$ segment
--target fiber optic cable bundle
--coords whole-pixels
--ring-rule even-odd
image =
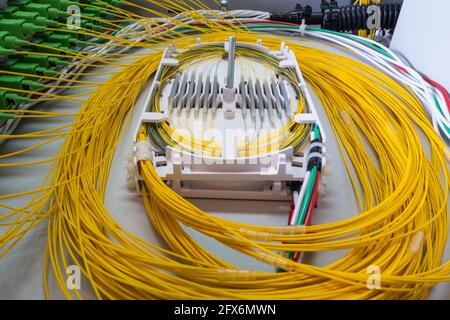
[[[115,70],[105,83],[84,83],[79,80],[68,80],[94,88],[86,99],[71,95],[47,94],[53,100],[65,99],[84,103],[71,125],[25,134],[0,134],[1,139],[49,138],[35,146],[0,156],[10,161],[0,163],[1,168],[51,164],[51,168],[38,189],[0,195],[1,206],[5,212],[0,218],[4,231],[0,239],[0,257],[7,255],[24,236],[42,222],[48,223],[48,238],[44,270],[44,292],[49,299],[53,294],[47,285],[48,276],[55,277],[65,298],[83,298],[81,291],[67,289],[65,278],[68,265],[77,264],[98,299],[424,299],[433,285],[449,281],[450,261],[441,261],[447,238],[448,222],[447,200],[449,181],[446,157],[448,148],[440,136],[447,137],[448,96],[443,88],[431,80],[425,79],[385,47],[368,39],[350,35],[264,20],[263,13],[237,12],[220,13],[208,9],[200,1],[147,1],[160,8],[161,12],[144,7],[140,9],[159,16],[161,21],[149,27],[146,19],[98,0],[129,23],[123,34],[132,34],[134,38],[97,34],[106,41],[102,48],[114,47],[119,51],[80,52],[75,57],[89,61],[89,65],[107,65]],[[203,44],[223,41],[231,36],[243,43],[254,43],[258,40],[274,51],[283,40],[295,54],[304,76],[325,109],[357,200],[360,213],[348,219],[320,225],[312,225],[312,211],[317,200],[317,185],[322,173],[320,162],[311,162],[307,182],[291,196],[302,199],[301,205],[292,209],[287,226],[266,226],[226,220],[205,212],[173,191],[159,176],[151,160],[138,160],[138,170],[144,181],[140,186],[143,203],[153,226],[168,246],[163,248],[142,239],[120,225],[104,205],[106,188],[117,144],[126,129],[137,98],[156,71],[163,54],[160,47],[190,48],[199,38]],[[185,231],[189,227],[241,253],[274,267],[274,272],[241,269],[204,248]],[[13,156],[39,148],[61,137],[65,141],[56,157],[39,161],[15,163]],[[301,263],[299,255],[340,249],[349,250],[345,256],[323,267]],[[316,125],[292,131],[291,123],[286,123],[281,130],[292,133],[291,145],[309,135],[311,147],[322,139]],[[167,137],[170,128],[161,126],[152,131],[141,126],[136,141]],[[10,112],[25,117],[67,116],[67,114],[23,109]],[[354,56],[348,57],[311,47],[306,43],[331,44]],[[369,289],[367,270],[375,266],[382,272],[379,287]],[[151,53],[118,53],[124,47],[143,48]],[[27,197],[22,207],[10,206],[8,199]],[[181,11],[185,12],[175,18],[164,15],[161,10]],[[428,151],[421,145],[420,134],[425,138]],[[121,63],[124,58],[129,58],[130,64]],[[38,92],[31,88],[24,93]],[[125,5],[137,6],[124,0]]]

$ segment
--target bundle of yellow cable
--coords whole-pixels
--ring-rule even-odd
[[[449,281],[450,262],[441,263],[447,235],[447,217],[448,173],[443,153],[444,145],[434,131],[419,100],[409,91],[381,72],[358,61],[293,42],[287,42],[295,54],[306,79],[320,100],[328,116],[361,209],[360,215],[337,222],[307,227],[260,226],[244,224],[219,218],[205,212],[177,194],[160,179],[150,161],[139,161],[139,170],[144,179],[141,190],[150,221],[169,247],[165,249],[143,240],[121,226],[107,210],[104,203],[105,190],[115,149],[127,124],[135,102],[141,91],[158,67],[161,51],[144,56],[134,56],[135,60],[129,65],[118,63],[122,58],[107,56],[92,60],[123,68],[102,84],[97,84],[67,132],[60,133],[61,128],[26,136],[66,137],[58,157],[49,160],[54,164],[40,189],[1,197],[0,199],[30,194],[34,197],[22,208],[9,208],[17,216],[1,240],[0,245],[12,247],[28,230],[48,218],[48,247],[44,272],[44,289],[47,297],[53,296],[47,287],[47,270],[51,268],[66,298],[83,298],[79,291],[68,289],[65,281],[67,265],[78,264],[98,299],[409,299],[426,298],[429,288],[440,282]],[[184,231],[183,226],[188,226],[238,251],[286,271],[277,273],[241,269],[207,251]],[[235,33],[239,42],[255,43],[258,38],[271,48],[279,48],[280,39],[236,29],[228,22],[216,23],[199,16],[199,20],[215,30],[198,28],[203,42],[214,42]],[[319,267],[295,262],[284,257],[280,252],[317,252],[338,249],[349,249],[346,256],[324,267]],[[153,48],[164,41],[185,49],[196,41],[193,37],[174,38],[179,34],[174,31],[170,38],[150,39],[138,46]],[[374,266],[381,271],[380,287],[367,287],[368,269]],[[424,136],[430,151],[426,153],[419,140],[419,131]],[[169,9],[183,7],[178,3],[159,2]],[[142,127],[137,140],[148,139],[147,130]],[[137,17],[118,9],[123,16],[133,20]],[[175,25],[186,26],[185,22],[172,21]]]
[[[114,151],[136,99],[158,65],[160,53],[149,55],[126,67],[94,92],[82,109],[62,149],[54,176],[54,196],[51,201],[48,247],[49,260],[66,297],[74,297],[65,285],[65,270],[70,261],[80,266],[98,298],[121,299],[165,298],[172,299],[212,298],[263,299],[271,298],[296,299],[370,299],[425,298],[430,287],[441,281],[449,281],[449,263],[440,264],[447,233],[447,196],[448,178],[445,160],[442,155],[443,144],[433,130],[417,98],[390,78],[369,66],[345,57],[294,43],[288,43],[296,54],[306,78],[320,99],[332,124],[336,139],[348,168],[362,211],[359,215],[339,222],[307,227],[281,227],[248,225],[220,219],[201,210],[172,191],[157,175],[150,161],[139,161],[139,169],[146,182],[142,185],[143,199],[152,223],[169,246],[169,250],[160,248],[137,237],[119,225],[105,207],[103,200]],[[287,271],[276,273],[242,270],[208,252],[185,232],[181,226],[188,226],[240,252]],[[351,249],[346,256],[324,268],[294,262],[277,253],[281,251],[315,252],[336,249]],[[249,33],[233,31],[241,42],[253,42],[260,37],[268,47],[279,46],[279,40]],[[372,291],[367,286],[367,269],[377,265],[381,271],[381,287]],[[429,141],[431,153],[429,159],[422,147],[414,124],[419,127]],[[226,38],[230,32],[219,32],[201,37],[206,42]],[[363,142],[363,136],[367,138],[375,159]],[[138,140],[147,139],[147,132],[142,128]],[[98,108],[98,102],[112,101],[107,107]],[[186,46],[190,43],[187,37],[178,46]],[[76,297],[81,298],[80,293],[75,291]]]

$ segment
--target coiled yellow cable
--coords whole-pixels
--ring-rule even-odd
[[[90,95],[71,126],[26,135],[17,138],[49,137],[66,139],[57,157],[48,160],[53,166],[38,190],[0,196],[0,200],[21,196],[33,195],[24,207],[18,208],[2,204],[12,212],[0,217],[7,229],[0,239],[3,256],[30,230],[41,222],[48,220],[48,243],[44,273],[44,287],[47,298],[52,296],[46,285],[49,266],[66,298],[84,298],[77,290],[70,291],[66,286],[65,276],[68,264],[78,264],[98,299],[405,299],[426,298],[429,288],[437,283],[450,280],[450,262],[440,263],[447,236],[448,171],[443,153],[445,146],[434,131],[418,98],[385,74],[358,61],[289,41],[290,48],[295,52],[304,75],[325,109],[357,197],[361,213],[351,218],[332,223],[307,227],[263,226],[245,224],[218,218],[203,211],[172,191],[158,176],[150,161],[139,161],[139,169],[144,181],[141,187],[144,205],[155,229],[167,243],[168,249],[161,248],[138,237],[121,226],[104,206],[105,191],[116,146],[123,133],[138,96],[157,68],[161,57],[160,51],[141,57],[137,55],[130,65],[116,63],[117,58],[103,57],[97,60],[122,68]],[[263,262],[288,271],[277,273],[241,270],[228,261],[224,261],[202,247],[183,230],[183,226],[188,226],[236,250]],[[217,31],[206,31],[201,37],[203,42],[213,42],[236,33],[238,41],[253,43],[260,38],[270,49],[279,47],[279,39],[206,21],[209,26],[217,26]],[[279,252],[317,252],[347,248],[349,254],[326,266],[320,267],[293,262]],[[381,286],[373,290],[367,287],[368,271],[374,265],[381,271]],[[192,36],[170,42],[181,48],[190,46],[195,41]],[[421,145],[418,129],[429,145],[429,154]],[[147,131],[142,127],[137,140],[147,139]],[[298,130],[288,144],[304,132]],[[3,166],[15,166],[38,164],[7,164]],[[30,111],[24,114],[39,115]]]
[[[170,247],[170,253],[138,238],[117,224],[103,204],[104,192],[115,147],[123,129],[122,125],[142,88],[158,65],[159,53],[143,58],[124,69],[96,91],[81,110],[87,114],[97,108],[96,101],[111,100],[109,108],[98,109],[94,117],[81,116],[74,122],[82,124],[79,131],[74,131],[69,135],[61,152],[65,157],[59,162],[54,175],[55,190],[50,218],[48,251],[51,264],[66,298],[73,295],[65,288],[64,275],[68,257],[81,267],[98,298],[128,299],[143,298],[223,298],[254,299],[275,298],[292,299],[341,298],[360,299],[425,298],[429,287],[441,281],[449,281],[449,262],[439,265],[446,239],[448,178],[445,160],[442,155],[443,144],[434,132],[417,98],[390,78],[370,67],[354,60],[290,42],[290,47],[296,53],[305,76],[322,102],[332,125],[344,159],[349,158],[347,166],[360,202],[361,214],[336,223],[307,227],[305,235],[302,227],[254,226],[221,219],[204,212],[173,192],[158,176],[149,161],[139,161],[140,171],[145,180],[142,189],[144,202],[153,225]],[[272,273],[241,270],[209,253],[184,232],[181,225],[188,226],[222,242],[232,248],[266,263],[285,269],[286,273]],[[345,257],[325,267],[317,267],[293,262],[276,253],[280,251],[314,252],[335,249],[351,249]],[[374,290],[367,289],[367,268],[374,265],[382,269],[381,288]],[[414,126],[418,125],[430,144],[431,156],[426,155]],[[238,33],[238,41],[255,42],[254,34]],[[258,35],[269,47],[275,47],[280,41]],[[227,33],[203,36],[203,41],[227,37]],[[364,135],[377,158],[372,157],[362,141]],[[70,154],[70,150],[82,147],[83,153]],[[145,129],[139,135],[140,140],[147,138]]]

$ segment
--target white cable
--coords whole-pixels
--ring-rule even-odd
[[[295,205],[292,217],[290,221],[289,220],[289,225],[296,225],[300,213],[301,205],[303,201],[309,181],[310,177],[310,171],[307,171],[304,178],[297,200],[295,203]]]

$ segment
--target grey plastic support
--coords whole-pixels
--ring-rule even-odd
[[[168,106],[170,113],[173,110],[175,101],[174,102],[176,95],[177,95],[180,83],[180,74],[177,74],[173,80],[172,85],[172,86],[169,97],[168,98]]]
[[[195,109],[195,112],[197,115],[202,101],[203,95],[203,86],[204,88],[203,81],[203,75],[200,73],[198,77],[196,88],[195,101],[194,105]]]
[[[241,97],[241,108],[243,117],[246,118],[247,114],[247,91],[245,81],[243,75],[241,78],[240,84],[240,88],[239,92]]]
[[[174,101],[174,103],[177,110],[178,108],[178,112],[180,112],[183,105],[183,99],[186,92],[187,86],[187,74],[184,74],[180,84],[178,93],[175,98]]]
[[[258,78],[255,84],[255,86],[258,99],[258,106],[260,117],[261,123],[264,123],[265,119],[265,100],[263,95],[263,91],[260,80]]]
[[[212,94],[212,97],[211,106],[213,114],[215,114],[217,110],[219,103],[219,93],[220,89],[217,73],[214,78]]]
[[[272,83],[271,84],[273,93],[275,96],[275,102],[277,113],[278,118],[281,120],[282,120],[282,99],[280,93],[279,88],[275,80],[276,79],[272,79]]]
[[[202,107],[204,112],[206,112],[210,106],[211,102],[211,91],[210,93],[211,85],[210,76],[208,75],[205,80],[203,91],[203,94],[201,99],[202,103],[201,107]]]
[[[234,83],[235,65],[235,61],[236,41],[236,36],[230,36],[229,42],[228,59],[228,64],[227,83],[226,88],[231,89],[235,88],[234,87]]]
[[[274,114],[273,105],[273,98],[270,87],[267,81],[264,81],[263,86],[265,97],[266,95],[268,113],[270,122],[273,124],[275,124]]]
[[[196,73],[192,72],[191,77],[189,83],[189,88],[185,97],[187,111],[190,111],[194,102],[195,93],[196,87],[196,79],[195,74]]]
[[[255,107],[256,109],[256,104],[257,98],[255,94],[255,89],[253,85],[253,81],[250,79],[249,78],[247,86],[249,91],[250,99],[250,104],[251,116],[255,121],[256,116],[256,112]]]
[[[284,105],[285,111],[288,118],[291,116],[291,110],[290,106],[289,95],[285,80],[281,80],[279,84],[281,90],[282,96],[283,94]]]

